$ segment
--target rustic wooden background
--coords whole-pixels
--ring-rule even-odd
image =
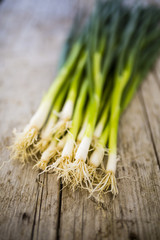
[[[12,132],[13,128],[23,129],[38,106],[41,98],[51,83],[56,73],[56,68],[61,47],[74,15],[77,8],[83,5],[87,8],[94,1],[76,0],[33,0],[5,0],[0,5],[0,160],[1,164],[0,175],[0,240],[7,240],[47,240],[55,239],[70,240],[75,239],[92,240],[96,239],[119,240],[160,239],[160,137],[160,71],[158,67],[159,63],[149,75],[134,98],[128,110],[124,113],[120,123],[119,140],[119,152],[121,159],[118,164],[118,169],[117,173],[119,194],[114,201],[110,195],[106,196],[105,202],[98,206],[94,199],[87,199],[87,193],[79,190],[73,193],[66,189],[56,180],[56,176],[49,174],[45,174],[39,177],[40,185],[37,181],[37,172],[33,170],[31,164],[23,166],[17,162],[10,162],[9,157],[9,152],[6,147],[11,143]]]

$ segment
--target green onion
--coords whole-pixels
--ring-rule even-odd
[[[80,21],[81,14],[76,18],[65,44],[60,62],[60,67],[56,78],[47,93],[42,100],[39,108],[22,133],[16,135],[15,143],[12,147],[12,158],[17,158],[23,161],[33,158],[36,162],[35,166],[45,171],[51,171],[55,173],[62,179],[62,183],[69,186],[73,189],[79,186],[88,190],[91,195],[98,194],[99,199],[104,192],[112,192],[115,196],[118,192],[116,179],[118,134],[119,120],[124,111],[129,105],[137,89],[154,64],[160,52],[160,45],[159,41],[160,37],[160,8],[152,6],[143,6],[137,3],[131,8],[125,5],[122,1],[116,0],[102,1],[97,1],[91,14],[85,23]],[[107,163],[106,165],[104,159],[107,154]]]

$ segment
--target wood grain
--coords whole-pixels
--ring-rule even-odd
[[[33,164],[24,165],[9,161],[9,152],[6,147],[10,145],[12,140],[12,131],[14,127],[22,129],[36,109],[43,95],[51,83],[56,73],[57,62],[61,47],[71,23],[75,10],[85,5],[88,10],[94,1],[82,1],[67,0],[59,1],[41,0],[37,1],[19,0],[5,0],[0,5],[0,124],[0,236],[1,240],[33,240],[58,239],[109,240],[141,240],[159,239],[160,231],[160,209],[159,205],[160,197],[160,92],[160,80],[159,61],[154,71],[149,74],[128,108],[123,115],[120,122],[120,126],[118,146],[120,158],[117,171],[119,195],[113,200],[111,195],[107,195],[103,202],[98,206],[94,198],[88,199],[87,192],[78,190],[73,193],[68,189],[63,187],[53,174],[38,175],[36,171],[32,169]]]

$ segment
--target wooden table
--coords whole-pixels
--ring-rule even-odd
[[[105,202],[98,207],[94,199],[87,199],[87,192],[78,190],[73,193],[58,182],[55,175],[49,174],[44,174],[37,178],[37,172],[32,169],[33,165],[29,164],[24,166],[18,162],[9,161],[9,152],[6,147],[11,144],[12,132],[14,127],[22,130],[38,106],[41,98],[51,83],[56,73],[56,68],[61,47],[71,23],[76,8],[85,2],[84,0],[79,2],[75,0],[41,0],[37,1],[21,0],[5,0],[0,5],[0,156],[1,160],[0,179],[0,240],[30,240],[34,239],[41,240],[61,239],[66,240],[78,239],[89,240],[97,239],[118,240],[160,239],[160,137],[160,71],[157,65],[144,82],[128,108],[121,118],[119,136],[119,149],[120,159],[117,172],[119,195],[113,200],[110,195],[106,196]],[[89,5],[88,0],[85,4]]]

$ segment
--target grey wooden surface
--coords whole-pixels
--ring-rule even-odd
[[[159,204],[160,198],[160,83],[160,61],[144,82],[127,110],[123,115],[120,123],[119,140],[119,149],[120,159],[117,172],[119,195],[113,200],[111,196],[107,195],[104,203],[98,206],[94,199],[87,199],[87,193],[79,190],[73,193],[66,188],[62,190],[62,186],[56,179],[56,175],[44,174],[37,178],[37,173],[30,164],[24,166],[18,163],[9,160],[9,152],[6,147],[10,145],[11,141],[13,128],[23,129],[38,106],[41,98],[51,83],[56,73],[56,68],[61,47],[71,23],[75,10],[83,4],[88,7],[90,1],[62,0],[38,0],[6,0],[0,4],[0,165],[0,240],[30,240],[34,239],[41,240],[61,239],[66,240],[78,239],[89,240],[99,239],[112,240],[137,240],[141,239],[150,240],[160,239],[160,208]]]

